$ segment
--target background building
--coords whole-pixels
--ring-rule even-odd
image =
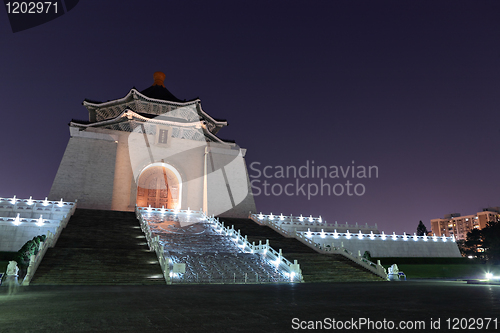
[[[444,236],[449,237],[453,236],[458,240],[467,238],[467,233],[474,228],[478,229],[482,229],[487,226],[487,223],[491,221],[500,221],[500,207],[490,207],[482,209],[484,210],[473,215],[462,216],[458,213],[448,214],[441,218],[431,220],[431,227],[432,233],[438,236]]]

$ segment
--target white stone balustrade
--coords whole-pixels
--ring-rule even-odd
[[[296,260],[292,263],[284,257],[283,258],[280,248],[278,252],[269,246],[269,241],[268,239],[264,245],[260,241],[258,245],[248,242],[247,236],[243,237],[239,232],[235,232],[234,227],[230,229],[224,226],[223,222],[220,222],[218,218],[211,217],[207,217],[207,220],[214,224],[216,229],[217,230],[233,238],[236,243],[244,252],[253,253],[258,253],[265,257],[268,262],[284,270],[286,276],[287,276],[294,282],[298,282],[303,281],[301,270],[299,265]]]
[[[249,218],[261,224],[267,225],[286,237],[295,237],[319,252],[323,252],[330,248],[344,248],[353,253],[368,251],[372,257],[393,257],[397,256],[406,257],[461,257],[460,252],[453,237],[421,236],[405,234],[401,235],[381,233],[371,230],[367,233],[359,229],[349,229],[339,230],[322,226],[314,228],[306,226],[306,229],[291,228],[287,225],[283,223],[285,219],[275,215],[251,214]]]
[[[71,207],[71,208],[62,220],[58,221],[59,223],[56,228],[55,233],[47,231],[45,241],[40,243],[39,252],[35,255],[31,256],[29,264],[26,275],[23,280],[22,285],[29,285],[30,282],[34,275],[48,248],[54,247],[61,233],[66,226],[69,220],[73,214],[76,208],[76,203],[68,203],[67,207]],[[43,220],[43,223],[46,223],[46,220]],[[40,223],[41,218],[37,221]]]
[[[377,234],[372,233],[368,234],[362,233],[359,230],[357,233],[345,232],[315,232],[310,231],[306,232],[296,232],[299,234],[305,234],[306,237],[311,238],[319,237],[326,240],[334,239],[338,240],[343,239],[351,239],[354,237],[360,240],[367,240],[402,241],[409,242],[413,241],[415,242],[419,241],[426,242],[448,242],[446,241],[454,242],[456,241],[454,237],[448,237],[427,236],[407,235],[405,232],[403,235],[389,234],[385,234],[384,232]]]
[[[340,230],[338,231],[353,230],[361,230],[367,232],[371,232],[378,233],[378,228],[377,224],[373,225],[355,223],[355,224],[344,223],[344,224],[336,222],[334,223],[329,223],[320,216],[318,217],[313,217],[312,215],[306,216],[301,215],[299,216],[287,215],[279,214],[281,215],[268,214],[268,215],[260,213],[261,214],[250,214],[249,218],[260,224],[264,224],[273,223],[274,225],[278,225],[282,228],[289,231],[305,231],[309,229],[313,231],[319,231],[323,229],[327,231]]]
[[[54,234],[61,223],[72,215],[76,207],[76,203],[63,201],[35,200],[30,197],[29,199],[20,199],[15,196],[11,198],[0,198],[0,251],[18,251],[22,246],[27,241],[38,235],[47,235],[49,231]]]
[[[11,198],[0,198],[0,217],[15,217],[19,213],[21,218],[38,218],[41,214],[47,219],[60,220],[71,211],[74,211],[74,207],[76,206],[76,202],[65,202],[61,199],[60,201],[50,201],[45,198],[45,200],[36,200],[31,198],[27,199],[20,199],[15,196]]]

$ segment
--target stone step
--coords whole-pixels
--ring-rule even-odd
[[[54,248],[49,248],[36,273],[30,284],[64,285],[69,284],[79,285],[110,284],[165,284],[161,269],[155,253],[150,251],[134,213],[128,212],[123,212],[77,209],[69,221]]]

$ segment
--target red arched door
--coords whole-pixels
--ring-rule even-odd
[[[167,169],[163,166],[153,166],[146,169],[139,177],[137,193],[137,205],[141,207],[146,207],[150,206],[153,208],[172,208],[172,196],[169,184],[169,178],[167,174]]]

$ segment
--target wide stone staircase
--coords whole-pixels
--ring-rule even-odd
[[[139,222],[133,212],[123,212],[81,209],[77,209],[62,232],[54,248],[48,249],[30,284],[35,285],[131,285],[166,284],[158,261],[155,252],[150,252],[145,238],[140,228]]]
[[[269,238],[270,246],[277,250],[282,249],[284,257],[291,261],[298,260],[301,268],[303,277],[305,282],[342,282],[365,281],[385,281],[380,277],[343,256],[338,254],[320,254],[298,240],[294,238],[287,238],[283,236],[269,227],[260,225],[250,219],[220,218],[226,226],[234,225],[235,230],[240,230],[243,235],[248,235],[248,241],[258,244],[259,240],[264,241]]]

